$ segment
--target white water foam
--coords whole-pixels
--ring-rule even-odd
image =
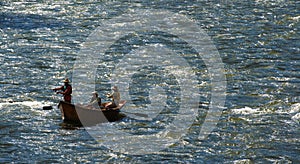
[[[18,102],[9,101],[1,103],[0,104],[0,108],[2,108],[6,106],[16,105],[20,105],[27,106],[33,109],[42,108],[44,106],[50,106],[47,104],[44,103],[46,102],[34,101],[24,101]]]
[[[246,114],[244,115],[253,114],[260,114],[264,111],[262,111],[258,108],[252,108],[245,106],[247,107],[236,109],[231,109],[231,112],[235,114]]]
[[[266,114],[274,111],[268,110],[263,110],[259,108],[252,108],[245,106],[247,107],[235,109],[231,109],[231,112],[234,114],[250,115],[251,114],[253,115]],[[277,111],[275,112],[279,114],[281,113],[290,114],[292,120],[298,123],[300,123],[300,103],[295,103],[297,104],[293,104],[288,111]]]
[[[290,109],[289,113],[296,113],[300,112],[300,103],[295,103],[297,104],[293,104]]]
[[[290,110],[289,113],[292,114],[294,115],[291,117],[292,120],[298,123],[300,123],[300,103],[297,103],[292,105]]]
[[[295,114],[297,115],[292,116],[292,120],[298,123],[300,123],[300,113]]]

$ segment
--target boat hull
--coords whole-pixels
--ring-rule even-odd
[[[62,116],[63,121],[65,122],[83,125],[85,126],[89,126],[94,125],[100,123],[117,121],[124,117],[124,115],[120,113],[120,109],[125,105],[126,101],[121,101],[119,106],[115,108],[111,109],[94,109],[81,105],[75,105],[62,101],[59,102],[58,108],[60,109]]]

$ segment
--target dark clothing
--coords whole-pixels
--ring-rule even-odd
[[[54,89],[52,89],[56,91],[57,90],[62,90],[62,92],[58,92],[58,93],[63,94],[64,98],[64,101],[71,103],[72,86],[70,84],[66,84],[62,86]]]

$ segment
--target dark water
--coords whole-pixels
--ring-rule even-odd
[[[296,1],[274,0],[258,1],[146,1],[98,2],[94,1],[14,2],[6,1],[0,2],[0,50],[1,72],[0,81],[1,93],[0,98],[1,116],[0,131],[1,141],[0,146],[1,150],[0,162],[31,162],[48,163],[82,162],[140,163],[144,162],[151,163],[214,163],[249,163],[253,162],[270,163],[300,163],[300,145],[300,111],[300,73],[300,2]],[[70,128],[63,126],[58,109],[46,111],[42,110],[43,104],[55,106],[60,98],[49,89],[61,84],[61,80],[65,77],[72,77],[72,69],[76,60],[76,56],[89,34],[99,26],[99,20],[105,20],[123,14],[128,10],[149,8],[169,10],[173,12],[183,14],[196,21],[200,27],[204,29],[211,38],[219,53],[224,64],[227,82],[227,95],[224,110],[217,126],[207,139],[202,141],[197,139],[205,113],[199,111],[199,115],[185,137],[177,143],[160,152],[144,155],[129,155],[116,152],[99,145],[87,132],[84,127]],[[130,90],[136,104],[145,103],[150,100],[141,97],[146,96],[142,87],[149,84],[141,72],[135,76],[136,89]],[[199,79],[209,83],[202,61],[193,60],[199,72]],[[135,123],[129,117],[112,125],[135,130]],[[104,93],[109,92],[108,80],[102,80],[98,86]],[[148,123],[145,127],[151,126],[151,133],[161,130],[161,125]],[[201,97],[201,103],[205,108],[209,103],[209,95]],[[210,88],[209,84],[201,86],[203,93],[208,93]],[[100,68],[101,76],[109,76],[110,72]],[[176,86],[176,81],[169,80],[166,84]],[[159,81],[161,77],[154,75],[149,77]],[[150,74],[152,68],[145,68],[145,73]],[[120,50],[116,48],[112,47],[112,52]],[[171,75],[165,77],[165,79],[172,79]],[[141,129],[140,133],[148,133]],[[124,54],[128,50],[123,48]],[[133,44],[140,45],[132,40]],[[175,87],[174,93],[179,89]]]

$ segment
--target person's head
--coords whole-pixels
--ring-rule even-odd
[[[69,82],[70,82],[68,78],[67,78],[63,81],[65,85],[69,84]]]
[[[118,87],[117,86],[113,86],[112,89],[113,91],[118,92]]]
[[[92,93],[93,97],[98,97],[98,93],[95,91],[93,92]]]

